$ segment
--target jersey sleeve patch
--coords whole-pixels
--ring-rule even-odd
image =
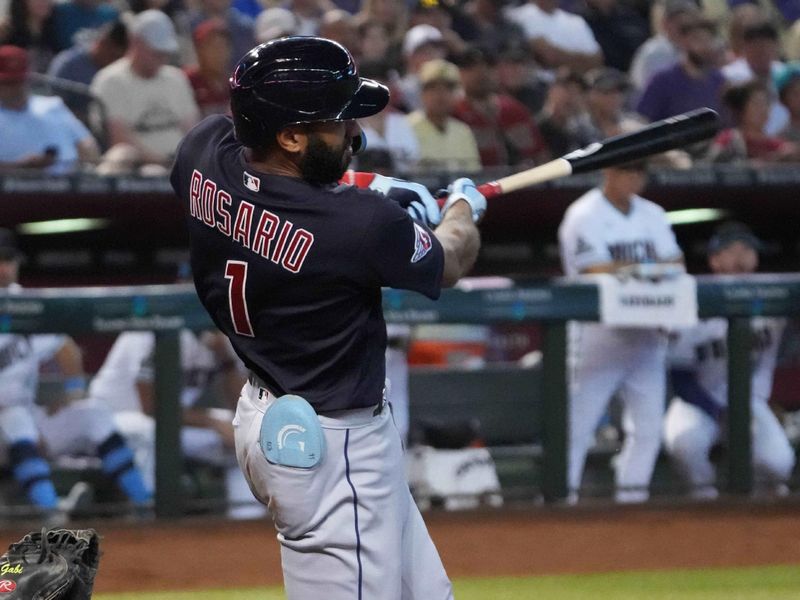
[[[415,236],[414,245],[414,251],[410,263],[416,263],[429,253],[432,247],[432,242],[430,233],[418,223],[413,223]]]

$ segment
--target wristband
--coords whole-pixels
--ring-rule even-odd
[[[78,392],[83,393],[86,389],[86,378],[83,376],[74,376],[65,379],[63,383],[63,388],[64,392],[69,393]]]

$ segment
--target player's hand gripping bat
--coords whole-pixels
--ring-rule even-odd
[[[607,167],[621,164],[670,150],[687,146],[714,136],[720,128],[719,114],[709,108],[701,108],[655,122],[637,131],[618,135],[586,146],[542,165],[480,185],[478,189],[487,198],[574,174],[593,171]]]

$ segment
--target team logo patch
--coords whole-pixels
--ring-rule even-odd
[[[259,178],[252,175],[245,171],[243,173],[243,182],[245,186],[250,190],[256,192],[260,191],[260,184],[261,182]]]
[[[9,593],[15,591],[16,587],[17,587],[16,583],[12,580],[5,579],[0,581],[0,593]]]
[[[411,263],[415,263],[419,261],[429,252],[432,247],[432,242],[430,234],[427,230],[417,223],[414,223],[415,239],[414,248],[414,252],[411,258]]]

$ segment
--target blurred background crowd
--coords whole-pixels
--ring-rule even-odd
[[[100,174],[164,175],[181,135],[205,115],[227,111],[227,80],[236,61],[253,46],[284,35],[320,35],[342,42],[355,56],[362,74],[385,82],[392,90],[391,108],[364,122],[370,146],[357,168],[403,175],[426,171],[465,173],[537,164],[587,144],[693,108],[710,105],[724,116],[726,127],[714,141],[660,158],[668,167],[687,168],[698,162],[786,162],[800,159],[800,5],[790,0],[657,0],[412,0],[11,0],[0,2],[0,169],[44,169],[54,173],[93,170]]]

